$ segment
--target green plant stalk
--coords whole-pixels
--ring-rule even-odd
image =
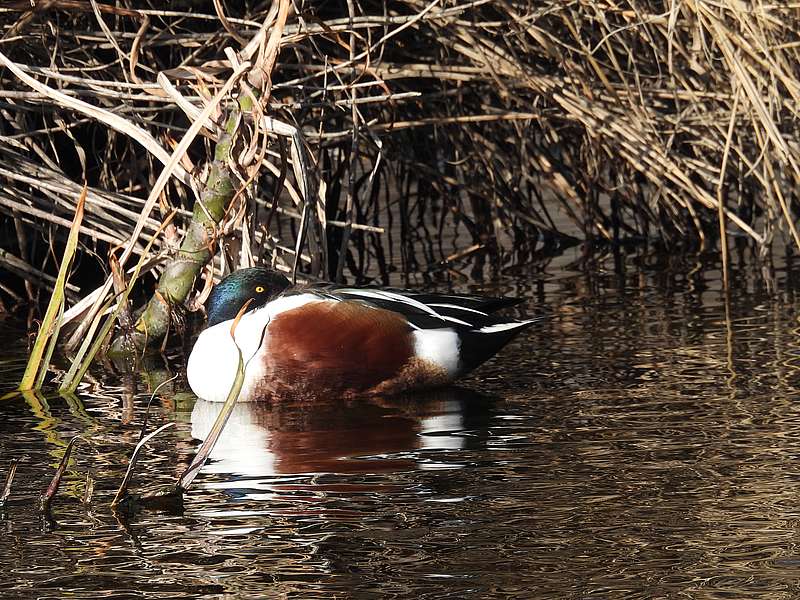
[[[167,264],[160,278],[155,292],[134,325],[134,330],[128,337],[134,348],[140,350],[151,344],[159,343],[168,332],[171,321],[171,314],[174,308],[182,305],[193,288],[196,277],[211,257],[217,228],[226,213],[235,194],[235,188],[228,162],[230,158],[233,140],[232,136],[238,124],[240,112],[229,115],[224,132],[217,144],[207,183],[199,201],[195,202],[191,220],[187,228],[186,234],[177,253]],[[124,332],[114,340],[109,351],[112,355],[128,354],[129,350],[126,346],[126,336]],[[240,109],[245,110],[245,102],[240,102]]]
[[[62,316],[64,312],[64,302],[63,297],[59,303],[58,315],[53,326],[53,331],[50,337],[43,359],[42,364],[45,365],[45,368],[40,369],[35,382],[35,389],[41,389],[47,372],[47,365],[49,365],[57,343],[60,331],[60,325]]]
[[[100,333],[94,340],[87,356],[85,360],[81,363],[73,362],[73,366],[79,364],[79,368],[74,371],[71,366],[70,372],[73,373],[73,377],[64,381],[58,389],[59,393],[73,393],[77,388],[103,343],[104,343],[114,324],[114,318],[118,311],[115,311],[111,317],[107,318],[102,328]]]
[[[77,246],[81,222],[83,217],[87,189],[85,185],[76,207],[68,238],[55,284],[53,294],[49,303],[20,384],[18,389],[25,391],[40,388],[49,364],[55,342],[48,348],[48,342],[51,336],[57,339],[58,329],[58,321],[57,317],[63,310],[65,291],[68,275]],[[47,359],[43,362],[43,358],[45,354]]]

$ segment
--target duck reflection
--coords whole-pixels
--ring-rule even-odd
[[[376,473],[421,468],[430,463],[419,461],[415,452],[423,450],[457,450],[471,448],[485,443],[493,398],[457,387],[420,394],[387,398],[370,398],[347,401],[272,403],[240,403],[236,405],[204,471],[212,473],[230,473],[258,477],[277,475],[321,473]],[[198,399],[191,415],[192,437],[204,441],[223,405]]]

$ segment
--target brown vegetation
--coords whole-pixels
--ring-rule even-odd
[[[170,213],[176,217],[160,234],[143,268],[161,273],[176,255],[203,191],[214,146],[233,117],[231,150],[225,160],[232,189],[222,216],[206,221],[207,250],[228,267],[258,259],[291,271],[298,255],[304,274],[331,279],[387,274],[388,229],[403,235],[403,269],[428,268],[414,262],[415,226],[421,221],[440,232],[446,218],[461,222],[472,235],[474,249],[493,248],[502,229],[503,238],[536,249],[568,233],[590,240],[658,239],[666,244],[707,244],[728,232],[744,235],[766,252],[778,233],[800,245],[795,225],[800,156],[796,133],[800,94],[800,4],[726,1],[642,2],[427,2],[289,3],[171,2],[167,11],[145,1],[50,0],[32,3],[26,0],[0,7],[0,210],[4,217],[0,266],[45,286],[57,253],[47,252],[63,243],[84,181],[89,185],[81,232],[84,263],[93,252],[104,265],[111,250],[126,258],[140,253]],[[193,286],[183,283],[179,294],[165,299],[169,319]],[[99,309],[105,297],[92,297]]]

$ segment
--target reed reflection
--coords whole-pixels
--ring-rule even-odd
[[[241,403],[236,406],[204,471],[211,473],[234,473],[247,476],[259,476],[322,473],[379,473],[424,468],[415,452],[434,450],[458,450],[477,447],[485,442],[492,399],[472,391],[459,388],[449,388],[430,392],[387,398],[369,398],[347,401],[339,400],[281,403]],[[193,438],[204,440],[223,405],[198,399],[191,414]]]

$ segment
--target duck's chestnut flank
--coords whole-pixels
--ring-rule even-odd
[[[270,325],[264,361],[266,366],[265,379],[271,379],[270,374],[280,374],[288,379],[301,374],[303,379],[314,379],[308,385],[342,393],[363,393],[397,376],[412,357],[414,349],[411,329],[401,315],[385,310],[373,308],[357,302],[320,302],[311,303],[278,315]]]
[[[535,320],[515,321],[492,315],[492,311],[513,304],[515,300],[324,285],[291,288],[287,279],[274,271],[261,267],[233,272],[212,291],[208,303],[209,326],[198,338],[187,365],[188,381],[197,395],[207,400],[224,401],[235,377],[239,349],[246,364],[245,379],[239,399],[249,401],[327,395],[346,397],[369,394],[386,394],[445,384],[483,363]],[[230,335],[231,322],[249,299],[251,303],[235,330],[235,345]]]

